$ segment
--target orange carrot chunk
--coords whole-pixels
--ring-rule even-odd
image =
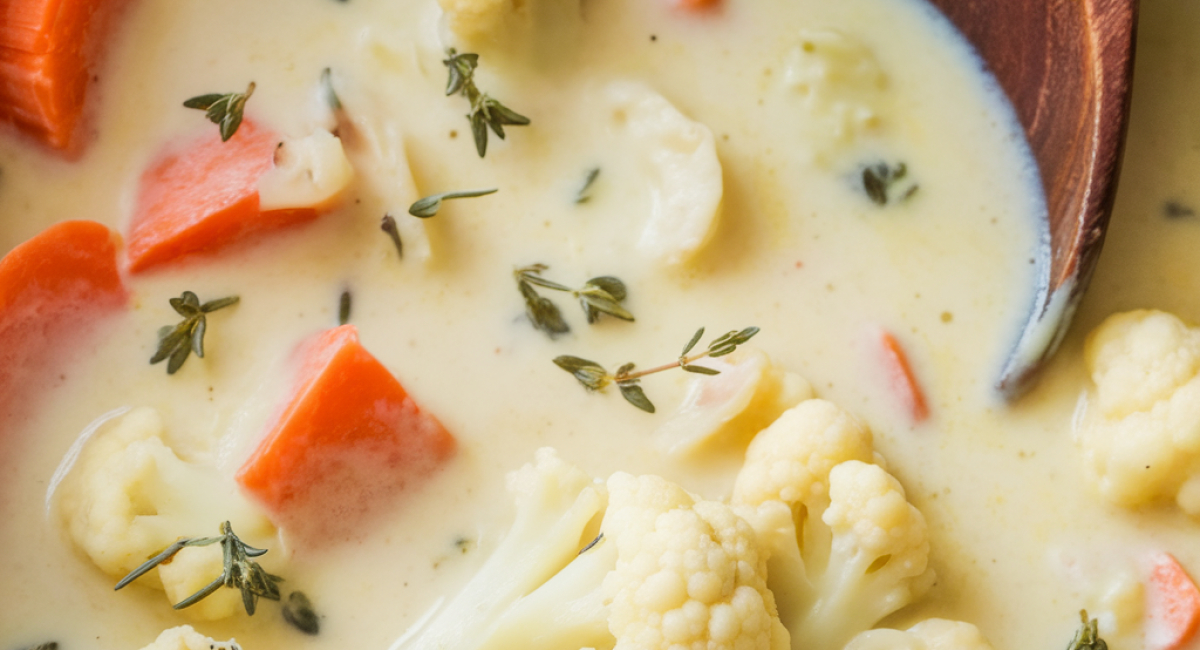
[[[719,3],[719,0],[675,0],[677,5],[678,6],[684,9],[696,11],[707,9],[713,7]]]
[[[1145,650],[1176,650],[1191,640],[1200,625],[1200,591],[1184,569],[1173,556],[1167,553],[1160,553],[1153,558],[1149,579],[1146,586]]]
[[[267,508],[276,524],[303,542],[345,538],[366,515],[392,502],[398,494],[419,484],[455,452],[455,440],[435,418],[420,409],[390,372],[360,345],[354,325],[345,325],[319,334],[300,348],[300,369],[293,394],[260,445],[240,469],[236,478],[243,488]]]
[[[880,337],[884,360],[887,367],[890,383],[893,389],[904,402],[914,423],[921,423],[929,417],[929,411],[926,399],[903,349],[899,343],[891,333],[882,331]]]
[[[310,208],[259,211],[258,180],[273,167],[274,152],[279,140],[276,134],[245,119],[230,140],[222,142],[217,129],[205,127],[204,135],[179,148],[172,148],[162,154],[142,176],[136,206],[129,233],[128,259],[130,272],[138,272],[194,254],[212,252],[255,234],[310,221],[316,218],[317,210]]]
[[[70,149],[76,144],[79,123],[83,115],[89,80],[99,65],[99,55],[113,19],[124,0],[0,0],[0,122],[12,123],[35,138],[56,149]]]
[[[0,408],[5,426],[11,424],[14,411],[28,404],[28,392],[36,390],[39,379],[58,368],[61,355],[68,354],[94,327],[99,317],[117,310],[126,303],[127,293],[118,274],[114,236],[106,226],[90,221],[67,221],[55,225],[10,251],[0,262]]]

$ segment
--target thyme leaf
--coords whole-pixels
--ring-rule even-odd
[[[435,216],[440,209],[441,203],[445,200],[464,198],[473,198],[488,195],[497,192],[499,188],[493,188],[482,190],[454,191],[431,195],[420,199],[412,204],[409,209],[409,214],[421,218],[429,218]]]
[[[499,139],[505,139],[504,126],[524,126],[530,124],[530,119],[505,106],[476,87],[473,76],[478,64],[479,54],[469,53],[459,53],[453,48],[448,48],[443,63],[448,69],[448,77],[445,95],[461,94],[470,102],[470,111],[466,116],[470,124],[477,152],[481,158],[486,154],[489,128]]]
[[[246,102],[254,92],[256,85],[252,80],[244,93],[230,93],[226,94],[214,93],[206,94],[193,97],[183,102],[184,107],[206,111],[207,119],[218,126],[222,141],[228,141],[236,132],[242,121]]]
[[[1099,636],[1098,629],[1098,620],[1094,618],[1089,619],[1086,610],[1080,610],[1081,626],[1068,645],[1067,650],[1107,650],[1107,643]]]
[[[183,538],[175,542],[121,579],[113,589],[120,590],[157,566],[172,559],[182,549],[191,546],[206,546],[219,542],[223,552],[224,564],[222,574],[195,593],[173,605],[174,609],[184,609],[202,600],[222,587],[237,588],[242,592],[243,605],[248,615],[255,614],[258,598],[280,601],[280,592],[277,584],[284,579],[267,572],[252,558],[264,555],[268,550],[252,547],[242,542],[232,530],[229,521],[220,524],[220,536],[199,538]]]
[[[389,235],[397,251],[399,257],[403,259],[403,245],[395,219],[390,214],[386,214],[382,217],[381,226],[381,230]]]
[[[556,365],[570,373],[589,391],[598,391],[612,383],[616,384],[625,400],[645,412],[654,413],[656,409],[639,384],[642,377],[679,367],[685,371],[703,375],[715,375],[721,372],[711,367],[693,365],[702,358],[722,356],[731,353],[739,346],[747,342],[760,331],[758,327],[749,327],[742,330],[731,331],[713,340],[703,352],[690,354],[703,336],[704,328],[700,328],[684,347],[684,351],[674,362],[636,372],[634,363],[627,363],[619,367],[615,373],[610,373],[598,362],[568,355],[557,356],[553,361]],[[1084,650],[1107,650],[1100,648]]]
[[[208,313],[236,304],[240,300],[236,295],[211,301],[201,304],[196,294],[190,291],[184,291],[179,298],[171,298],[169,302],[178,314],[185,318],[175,326],[165,326],[158,331],[158,349],[150,361],[152,365],[167,360],[167,374],[175,374],[193,351],[199,357],[204,358],[204,341]]]
[[[569,330],[556,306],[552,302],[538,294],[534,286],[569,293],[578,300],[589,324],[594,324],[603,313],[627,321],[635,321],[634,316],[621,304],[627,296],[626,285],[619,279],[612,276],[601,276],[590,279],[581,288],[574,289],[541,276],[549,266],[537,263],[515,269],[514,274],[519,289],[526,302],[526,311],[535,327],[552,335],[565,332]],[[562,331],[546,327],[553,321],[546,318],[552,317],[562,324]]]
[[[318,635],[320,627],[319,620],[308,597],[302,591],[292,591],[282,606],[282,614],[284,619],[303,633],[310,635]]]
[[[893,192],[893,188],[907,178],[908,172],[907,165],[902,162],[898,163],[893,167],[884,162],[878,162],[864,167],[861,173],[861,178],[864,191],[870,200],[880,206],[885,206],[890,202],[895,202],[909,199],[920,187],[914,183],[910,185],[902,192],[897,195]]]
[[[331,68],[327,67],[323,69],[320,78],[320,82],[325,98],[327,104],[332,110],[337,111],[342,110],[343,106],[340,99],[335,90],[332,80],[332,73]]]
[[[338,320],[338,325],[344,325],[348,323],[350,318],[352,305],[352,293],[347,289],[342,292],[339,299]]]
[[[592,199],[591,190],[601,171],[598,166],[589,170],[586,175],[584,181],[578,190],[575,197],[575,204],[581,204],[586,203]]]

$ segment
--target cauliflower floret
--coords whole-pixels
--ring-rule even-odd
[[[146,646],[141,650],[240,650],[240,646],[232,639],[222,642],[213,639],[197,632],[190,626],[184,625],[164,630],[154,642]]]
[[[1093,398],[1087,403],[1076,430],[1076,439],[1082,449],[1087,473],[1107,501],[1129,507],[1172,498],[1189,514],[1200,515],[1200,330],[1188,327],[1173,315],[1157,311],[1141,310],[1109,316],[1087,339],[1084,352],[1086,365],[1096,388]]]
[[[333,204],[353,179],[354,171],[344,153],[341,140],[328,131],[319,129],[307,137],[284,140],[276,149],[274,157],[274,167],[260,178],[258,186],[260,207],[263,211],[293,208],[327,208]]]
[[[438,0],[445,21],[457,44],[469,51],[483,53],[492,61],[515,56],[528,57],[540,52],[554,52],[559,58],[578,42],[578,33],[583,24],[581,3],[571,0]],[[538,62],[544,66],[547,59]]]
[[[662,96],[644,84],[629,82],[617,82],[607,86],[606,93],[616,128],[638,145],[640,171],[649,184],[651,198],[650,215],[637,246],[642,253],[667,265],[676,265],[686,262],[706,244],[713,234],[719,217],[723,192],[723,179],[712,133],[707,127],[686,117]]]
[[[771,592],[766,587],[766,557],[758,550],[754,530],[727,506],[716,502],[697,501],[680,487],[656,476],[635,477],[619,472],[608,479],[610,507],[603,526],[617,547],[617,566],[604,581],[604,592],[611,601],[609,628],[617,640],[616,650],[718,650],[762,650],[787,648],[789,634],[780,624]]]
[[[599,592],[602,579],[616,560],[611,544],[602,539],[585,553],[579,552],[597,535],[596,523],[606,504],[605,492],[582,471],[560,459],[552,448],[538,449],[534,462],[509,475],[508,488],[516,499],[516,519],[507,536],[475,575],[451,601],[394,643],[391,650],[474,650],[511,648],[515,638],[525,650],[553,650],[563,647],[611,648],[613,642],[606,628],[606,611]],[[530,636],[530,629],[542,630],[538,635]]]
[[[224,520],[230,520],[248,536],[262,538],[272,533],[269,522],[239,495],[232,480],[223,480],[214,470],[181,460],[163,441],[164,427],[160,416],[154,409],[140,408],[131,411],[90,440],[58,490],[58,509],[70,538],[102,571],[117,577],[124,576],[182,536],[207,536]],[[187,596],[220,575],[223,560],[219,545],[185,549],[170,563],[159,566],[156,580],[153,572],[138,582],[166,590],[174,603],[180,594]],[[230,616],[240,608],[240,597],[235,590],[221,590],[184,611],[200,621]]]
[[[991,645],[977,627],[969,623],[934,618],[925,620],[904,631],[889,629],[870,630],[857,635],[845,646],[845,650],[993,650]]]
[[[789,628],[795,650],[836,650],[854,636],[924,593],[934,581],[933,571],[927,568],[928,542],[924,518],[906,499],[902,486],[878,465],[869,463],[877,457],[872,450],[870,433],[839,408],[824,400],[812,399],[789,410],[752,442],[734,487],[733,502],[737,512],[753,524],[764,547],[769,548],[768,585],[777,597],[781,621]]]
[[[672,455],[688,454],[714,443],[742,443],[774,421],[786,410],[814,396],[811,385],[799,375],[774,366],[768,356],[760,350],[745,346],[730,355],[708,360],[702,364],[720,371],[720,375],[694,378],[691,382],[687,395],[676,414],[661,426],[655,434],[660,447]]]

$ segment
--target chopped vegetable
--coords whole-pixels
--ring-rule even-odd
[[[890,382],[894,390],[904,402],[914,423],[921,423],[929,417],[929,411],[926,399],[908,360],[907,356],[897,339],[890,332],[882,331],[880,337],[880,341],[882,348],[885,362],[888,368]]]
[[[91,221],[67,221],[55,225],[10,251],[0,262],[0,410],[6,414],[10,407],[24,403],[17,393],[48,367],[48,356],[57,352],[69,353],[71,343],[80,340],[94,325],[98,317],[115,310],[126,303],[127,294],[117,270],[115,237],[107,227]]]
[[[343,539],[356,522],[399,493],[417,485],[455,452],[455,440],[434,417],[421,410],[391,373],[360,344],[355,326],[345,325],[323,332],[303,346],[295,389],[263,441],[238,472],[236,480],[270,512],[278,525],[311,543],[335,535]]]
[[[1200,624],[1200,591],[1184,569],[1172,555],[1164,552],[1159,554],[1153,559],[1149,578],[1146,587],[1145,650],[1175,650],[1182,647],[1194,637]]]
[[[260,211],[258,180],[272,168],[274,155],[279,139],[277,135],[247,119],[228,142],[222,142],[217,133],[207,133],[182,147],[167,150],[143,174],[128,239],[129,268],[133,272],[140,272],[157,265],[176,261],[187,255],[214,251],[254,234],[310,221],[318,215],[314,208],[301,208]]]
[[[70,150],[79,147],[78,133],[90,93],[89,80],[97,66],[113,20],[125,0],[23,0],[6,2],[0,5],[0,107],[0,122],[12,123],[36,139],[55,149]]]

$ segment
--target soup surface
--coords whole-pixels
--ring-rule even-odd
[[[7,250],[64,219],[94,219],[128,236],[144,173],[168,147],[217,130],[182,100],[257,85],[245,108],[247,120],[294,140],[328,127],[340,134],[354,177],[333,207],[314,221],[126,275],[131,308],[97,325],[69,354],[30,407],[10,417],[0,479],[2,607],[0,638],[15,648],[55,639],[62,647],[137,648],[182,623],[250,647],[387,648],[441,598],[456,594],[504,537],[514,515],[503,479],[546,445],[596,478],[618,471],[661,475],[708,499],[728,499],[746,440],[721,441],[691,454],[667,452],[661,439],[694,382],[716,380],[675,370],[645,377],[640,384],[658,411],[649,415],[624,401],[615,387],[591,393],[551,361],[562,354],[647,368],[672,361],[699,326],[714,334],[756,326],[752,346],[870,426],[878,450],[930,525],[930,562],[939,578],[928,594],[883,622],[897,628],[934,615],[976,623],[997,649],[1063,644],[1074,633],[1082,606],[1098,615],[1115,648],[1140,646],[1141,628],[1118,622],[1123,582],[1144,554],[1163,549],[1197,571],[1196,522],[1169,506],[1130,510],[1105,504],[1088,483],[1072,433],[1072,414],[1090,384],[1082,361],[1083,335],[1113,311],[1149,306],[1200,322],[1193,251],[1199,242],[1200,129],[1197,125],[1200,7],[1183,0],[1159,0],[1143,8],[1133,126],[1108,248],[1072,333],[1037,390],[1016,405],[1000,404],[990,387],[1031,303],[1044,250],[1044,211],[1035,170],[1009,107],[967,47],[940,16],[916,0],[728,0],[702,12],[644,0],[530,3],[533,20],[475,34],[432,0],[258,1],[135,2],[122,17],[94,91],[93,140],[80,160],[66,162],[11,131],[0,134],[0,248]],[[321,634],[307,638],[282,622],[273,603],[260,603],[260,614],[199,623],[170,608],[161,591],[135,586],[119,591],[72,541],[51,479],[82,430],[115,408],[152,407],[162,416],[166,441],[179,457],[204,469],[214,502],[239,497],[234,475],[261,440],[293,386],[297,345],[337,323],[343,294],[362,343],[458,441],[455,457],[376,511],[312,542],[283,530],[247,539],[270,550],[262,565],[311,597],[321,617]],[[512,271],[544,263],[544,277],[576,288],[597,275],[621,278],[633,323],[605,316],[591,325],[567,293],[537,289],[559,305],[571,332],[552,337],[533,327]],[[476,155],[464,97],[445,95],[448,46],[479,53],[478,86],[530,120]],[[150,363],[159,327],[180,321],[168,302],[185,290],[208,300],[236,294],[240,302],[209,315],[204,358],[192,357],[173,375]],[[879,346],[882,331],[903,346],[928,407],[928,418],[916,417]],[[444,201],[436,216],[420,220],[405,213],[414,200],[439,192],[492,188],[495,194]],[[379,226],[384,213],[396,218],[404,256]],[[655,221],[682,200],[681,221]],[[213,535],[216,520],[177,535]]]

